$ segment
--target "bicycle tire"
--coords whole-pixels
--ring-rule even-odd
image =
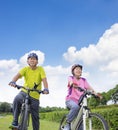
[[[19,118],[19,123],[18,130],[22,130],[23,128],[22,129],[24,119],[24,115],[25,111],[24,110],[24,106],[22,106]],[[23,103],[23,105],[24,105],[24,104]]]
[[[63,130],[65,125],[66,125],[66,118],[67,114],[65,114],[62,118],[59,125],[59,130]]]
[[[92,128],[91,129],[94,130],[109,130],[108,124],[107,123],[105,119],[99,114],[93,113],[89,113],[89,115],[87,119],[86,120],[86,130],[90,130],[90,124],[89,123],[90,119],[92,124],[91,126]],[[83,120],[82,117],[78,123],[77,128],[76,126],[76,130],[83,130]]]
[[[24,115],[22,126],[22,129],[20,130],[28,130],[29,122],[29,108],[28,104],[25,104]]]

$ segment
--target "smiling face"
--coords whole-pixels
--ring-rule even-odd
[[[79,67],[75,67],[73,71],[73,75],[76,77],[80,77],[82,74],[82,69]]]
[[[38,63],[38,60],[34,57],[30,57],[32,58],[28,58],[27,61],[28,65],[33,69],[35,69]]]

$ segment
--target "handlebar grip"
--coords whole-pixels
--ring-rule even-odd
[[[38,93],[41,94],[41,93],[44,94],[44,91],[38,90]]]
[[[83,88],[79,87],[76,88],[81,92],[85,91]]]
[[[18,88],[16,89],[21,89],[23,87],[21,86],[18,85],[14,86]]]

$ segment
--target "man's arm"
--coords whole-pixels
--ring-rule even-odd
[[[15,87],[16,83],[17,80],[21,77],[20,73],[17,73],[13,78],[11,82],[10,81],[9,85]]]
[[[42,79],[42,80],[44,88],[44,93],[47,94],[49,93],[48,85],[47,78],[46,78]]]

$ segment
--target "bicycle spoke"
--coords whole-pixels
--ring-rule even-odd
[[[60,123],[59,130],[63,130],[65,125],[66,125],[66,115],[64,115]]]
[[[87,117],[85,122],[86,124],[85,123],[86,130],[109,130],[108,126],[106,122],[103,117],[97,114],[93,113],[92,112],[88,118]],[[83,130],[83,121],[82,118],[80,122],[79,122],[77,127],[76,130]]]

